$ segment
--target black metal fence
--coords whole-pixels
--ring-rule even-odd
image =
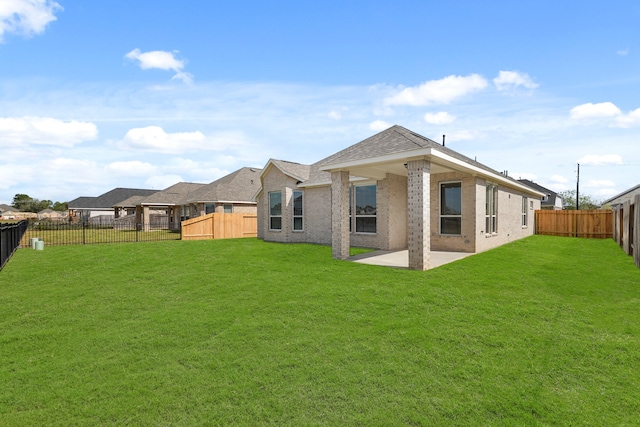
[[[21,239],[26,232],[28,227],[28,220],[24,220],[16,223],[0,223],[0,271],[11,257],[15,251],[20,245]]]
[[[96,222],[36,221],[29,223],[26,233],[22,236],[21,247],[29,247],[29,239],[34,238],[42,240],[46,246],[108,243],[141,242],[171,240],[181,240],[181,231],[179,227],[175,230],[169,229],[169,222],[166,218],[164,221],[156,220],[146,225],[139,224],[129,221],[112,221],[108,224]]]

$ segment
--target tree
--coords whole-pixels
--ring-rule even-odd
[[[53,202],[50,200],[41,200],[32,198],[25,194],[15,194],[12,205],[15,208],[23,212],[32,212],[36,213],[49,208],[53,207]]]
[[[579,210],[588,210],[599,209],[602,203],[600,200],[596,199],[589,195],[580,194],[579,201]],[[557,194],[563,199],[563,209],[567,210],[571,210],[576,208],[576,190],[566,190]]]
[[[20,211],[28,211],[28,209],[31,205],[32,201],[32,198],[26,194],[16,194],[13,199],[13,201],[12,206]]]
[[[64,211],[68,210],[68,206],[67,202],[61,202],[55,201],[57,202],[53,203],[52,208],[55,211]]]

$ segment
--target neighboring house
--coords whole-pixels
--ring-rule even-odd
[[[243,213],[256,214],[257,209],[254,197],[260,187],[260,177],[261,169],[244,167],[185,195],[179,203],[183,213],[182,218],[200,216],[211,213]]]
[[[16,209],[11,206],[4,204],[0,204],[0,219],[5,220],[20,220],[33,218],[37,218],[37,214],[30,212],[23,212]]]
[[[519,179],[519,181],[528,186],[544,194],[541,199],[541,210],[563,210],[563,200],[557,193],[542,186],[532,181],[525,179]]]
[[[387,250],[409,249],[409,268],[420,270],[429,269],[429,251],[479,252],[534,234],[534,211],[540,208],[542,193],[433,141],[399,126],[394,126],[311,165],[306,165],[270,159],[261,173],[262,188],[256,196],[258,207],[258,237],[267,241],[330,244],[334,258],[348,259],[351,245]]]
[[[170,230],[175,230],[179,229],[181,220],[189,217],[181,215],[183,214],[180,203],[188,194],[206,185],[201,183],[179,182],[161,191],[156,192],[138,202],[136,206],[136,223],[138,227],[146,231],[152,228],[152,218],[156,218],[159,221],[168,220],[168,226]]]
[[[613,213],[613,238],[622,248],[626,253],[634,257],[636,265],[640,268],[640,184],[602,202],[605,206],[607,204],[612,207]]]
[[[58,221],[65,221],[68,217],[68,212],[55,211],[51,209],[45,209],[37,213],[37,218],[41,220]]]
[[[13,211],[13,209],[11,206],[4,204],[0,204],[0,219],[8,219],[9,213]],[[3,218],[3,212],[5,216]]]
[[[91,218],[100,216],[105,217],[111,217],[111,221],[115,216],[114,206],[127,199],[133,196],[149,196],[157,192],[157,190],[122,188],[116,188],[97,197],[80,197],[68,202],[69,215],[73,218],[87,220]]]

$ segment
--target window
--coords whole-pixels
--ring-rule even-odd
[[[523,195],[522,202],[522,227],[527,227],[527,214],[528,208],[527,197],[524,197]]]
[[[376,225],[377,217],[376,185],[367,185],[363,186],[357,186],[353,187],[355,197],[349,199],[355,200],[354,208],[353,210],[355,213],[355,231],[358,233],[376,233],[377,223]]]
[[[269,211],[269,230],[282,230],[282,195],[279,191],[277,192],[269,192],[269,204],[270,202]]]
[[[462,217],[461,204],[461,182],[440,183],[440,233],[447,235],[461,235],[461,221]]]
[[[498,223],[497,219],[498,207],[498,186],[494,184],[487,184],[486,189],[485,212],[486,216],[485,231],[486,235],[497,234],[497,227]]]
[[[303,212],[303,191],[293,191],[293,231],[304,231]]]
[[[231,204],[224,204],[223,207],[223,212],[226,213],[233,213],[233,205]]]
[[[215,213],[215,205],[213,204],[205,204],[205,214]]]

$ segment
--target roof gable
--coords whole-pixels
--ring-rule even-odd
[[[151,195],[140,202],[141,205],[154,205],[158,206],[175,205],[177,204],[189,193],[207,184],[197,183],[179,182],[161,191],[159,191]]]
[[[68,203],[68,209],[109,209],[121,202],[133,196],[149,196],[157,192],[157,190],[122,188],[116,188],[96,197],[79,197],[69,202]]]
[[[263,169],[244,167],[225,176],[209,184],[203,186],[187,194],[180,203],[183,204],[195,202],[200,203],[209,202],[213,203],[218,202],[241,202],[254,203],[253,197],[260,187],[260,174]]]

